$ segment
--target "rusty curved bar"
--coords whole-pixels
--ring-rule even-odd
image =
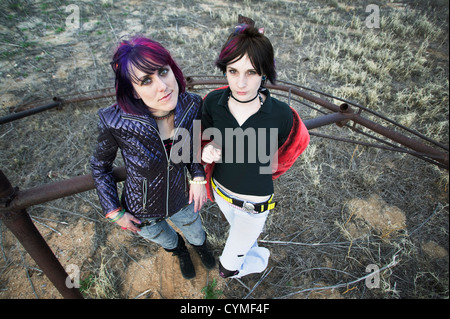
[[[364,111],[374,115],[375,116],[402,129],[414,135],[447,151],[449,151],[449,146],[445,145],[426,136],[416,131],[397,122],[396,122],[380,113],[349,100],[344,99],[340,97],[314,89],[303,86],[290,82],[280,80],[277,82],[282,83],[302,89],[308,91],[313,92],[322,96],[326,96],[326,97],[338,100],[349,105],[354,106],[358,109],[358,113]]]
[[[79,299],[83,297],[78,289],[67,287],[66,282],[68,275],[65,270],[48,245],[32,221],[26,210],[29,207],[57,199],[94,189],[94,182],[91,174],[75,177],[69,179],[47,184],[24,190],[13,188],[9,181],[0,169],[0,219],[16,237],[25,249],[36,262],[45,274],[65,299]],[[124,181],[127,173],[124,166],[113,169],[113,172],[116,182]]]
[[[346,103],[340,106],[292,86],[286,85],[279,85],[267,84],[267,88],[287,92],[301,97],[325,108],[337,114],[341,114],[348,121],[350,120],[394,141],[404,146],[420,153],[444,165],[447,170],[449,169],[449,158],[448,153],[438,150],[417,140],[413,139],[363,117],[352,110],[350,106]],[[194,78],[197,76],[186,76],[187,86],[190,89],[194,89],[195,86],[206,85],[226,85],[226,80],[222,78],[216,78],[204,80],[198,80]]]
[[[8,228],[20,242],[24,248],[35,261],[64,298],[71,299],[79,299],[84,297],[76,287],[71,288],[66,285],[66,281],[68,275],[32,221],[25,208],[19,209],[11,209],[10,203],[14,203],[15,196],[21,193],[17,192],[17,188],[13,188],[6,176],[0,171],[0,219]]]
[[[8,207],[9,210],[16,211],[61,198],[84,192],[95,188],[94,181],[91,174],[86,174],[68,179],[34,187],[26,190],[19,190],[13,200]],[[126,177],[126,171],[124,166],[113,168],[113,173],[116,183],[124,181]]]
[[[393,121],[378,113],[358,105],[339,98],[348,109],[342,111],[342,107],[328,101],[305,91],[306,90],[331,97],[331,95],[311,89],[307,89],[299,85],[280,81],[280,83],[285,83],[288,85],[279,85],[267,84],[267,88],[283,91],[289,93],[289,100],[292,93],[296,95],[332,111],[334,115],[328,115],[305,121],[305,125],[310,129],[329,124],[336,123],[341,124],[350,121],[361,125],[406,147],[419,153],[419,158],[423,159],[427,157],[435,164],[440,163],[439,167],[443,167],[449,170],[448,147],[421,134],[413,131]],[[114,96],[113,92],[84,97],[77,97],[69,99],[53,98],[54,102],[28,110],[16,113],[0,118],[0,124],[2,124],[53,108],[60,107],[64,104],[81,102],[85,101]],[[404,135],[361,116],[360,112],[355,113],[349,105],[355,106],[361,110],[367,111],[381,119],[395,125],[400,128],[414,134],[423,140],[433,144],[445,150],[445,151],[438,150],[422,142]],[[220,76],[196,75],[191,75],[186,77],[187,88],[193,90],[196,86],[207,85],[227,85],[226,79]],[[196,78],[204,78],[199,80]]]

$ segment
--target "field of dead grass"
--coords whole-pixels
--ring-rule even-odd
[[[358,299],[381,298],[448,298],[448,241],[449,237],[448,172],[409,155],[338,142],[313,136],[310,145],[291,170],[276,181],[276,191],[279,207],[271,214],[259,243],[272,251],[267,273],[247,276],[240,280],[223,280],[213,271],[206,273],[195,258],[197,277],[193,282],[182,279],[174,259],[157,247],[108,223],[102,216],[95,191],[91,191],[29,208],[28,213],[63,265],[80,266],[83,292],[89,298],[204,298],[202,289],[216,279],[224,298],[339,298]],[[448,2],[330,1],[219,1],[205,0],[135,1],[59,1],[1,0],[0,8],[0,117],[22,105],[47,103],[54,96],[69,97],[88,91],[114,87],[109,63],[113,49],[121,38],[139,33],[154,38],[169,48],[185,73],[219,75],[213,63],[224,40],[236,23],[238,14],[253,18],[274,44],[279,78],[354,101],[381,113],[446,145],[449,139],[448,118]],[[49,111],[0,126],[0,168],[14,185],[24,189],[50,182],[90,173],[88,161],[96,141],[97,110],[112,103],[114,99],[102,99],[66,105],[60,110]],[[60,298],[59,294],[5,226],[0,224],[0,298]],[[227,224],[220,219],[216,204],[209,203],[200,213],[216,256],[220,255],[226,238]],[[380,29],[368,29],[366,6],[373,3],[380,7]],[[66,6],[76,4],[80,10],[80,28],[68,29]],[[370,289],[365,279],[367,266],[382,269],[377,287]],[[318,131],[332,136],[355,137],[355,133],[330,125]],[[293,104],[303,119],[314,118],[320,114],[299,104]]]

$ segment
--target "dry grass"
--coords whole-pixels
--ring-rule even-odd
[[[109,65],[111,51],[122,36],[141,33],[159,40],[168,47],[186,74],[218,74],[213,64],[222,43],[240,13],[251,17],[264,27],[275,48],[279,78],[349,99],[379,112],[448,146],[448,1],[435,1],[432,5],[379,2],[381,15],[380,29],[368,29],[365,25],[365,1],[321,1],[315,2],[281,1],[146,1],[144,5],[137,1],[80,2],[81,29],[65,30],[66,7],[71,1],[0,1],[0,116],[8,114],[11,107],[50,97],[112,87],[113,81]],[[276,192],[280,207],[270,217],[260,241],[272,254],[267,273],[248,276],[239,281],[218,279],[226,298],[448,298],[448,173],[411,156],[312,137],[311,144],[291,170],[276,181]],[[91,286],[85,292],[90,298],[133,298],[147,291],[148,287],[135,287],[136,276],[152,277],[158,252],[157,247],[131,235],[122,232],[102,219],[95,191],[91,191],[28,209],[38,222],[37,226],[64,265],[75,263],[81,267],[83,280],[90,278]],[[112,103],[112,99],[104,99],[64,107],[0,126],[0,167],[13,183],[24,189],[45,183],[89,173],[88,159],[96,142],[97,109]],[[0,298],[60,298],[6,228],[1,225]],[[210,202],[201,214],[216,256],[220,254],[226,238],[227,225],[218,218],[218,208]],[[163,291],[165,282],[161,280],[147,297],[199,297],[202,285],[194,286],[197,292],[182,290],[182,296]],[[372,264],[381,268],[379,288],[368,289],[365,282],[367,266]],[[329,126],[318,131],[331,135],[360,138],[350,130]],[[292,103],[304,119],[320,115],[299,103]],[[185,282],[173,282],[172,292]]]

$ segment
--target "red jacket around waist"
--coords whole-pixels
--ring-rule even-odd
[[[310,136],[306,127],[297,112],[291,107],[293,114],[293,124],[287,140],[279,147],[272,165],[272,180],[274,180],[283,174],[293,165],[296,160],[303,152],[309,144]],[[213,174],[215,162],[210,164],[206,164],[205,169],[207,183],[206,187],[207,187],[208,198],[212,201],[214,201],[214,197],[212,187],[210,181]],[[202,146],[206,145],[210,141],[202,141]]]

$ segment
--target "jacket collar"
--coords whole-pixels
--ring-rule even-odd
[[[176,127],[180,124],[183,119],[185,114],[189,108],[191,104],[189,101],[188,95],[186,92],[179,94],[174,116],[174,126]]]

